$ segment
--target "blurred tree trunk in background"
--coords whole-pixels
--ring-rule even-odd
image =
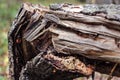
[[[84,2],[85,2],[85,0],[79,0],[77,1]]]

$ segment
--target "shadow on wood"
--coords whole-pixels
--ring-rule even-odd
[[[87,77],[93,74],[94,70],[102,73],[109,74],[116,63],[118,63],[117,67],[116,68],[111,75],[116,76],[120,76],[120,64],[119,66],[120,60],[120,10],[118,10],[120,7],[119,5],[86,5],[80,6],[82,5],[62,4],[58,4],[50,5],[50,9],[39,5],[35,5],[28,3],[24,3],[21,7],[16,18],[15,19],[9,32],[8,39],[9,37],[9,53],[10,71],[11,79],[14,80],[71,80],[75,78],[80,77],[86,76]]]

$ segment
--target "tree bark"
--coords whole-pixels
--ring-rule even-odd
[[[14,80],[71,80],[80,76],[85,76],[87,77],[91,75],[96,71],[107,74],[109,74],[115,64],[118,63],[118,65],[112,75],[115,76],[120,76],[120,64],[119,66],[120,60],[120,25],[120,9],[119,11],[120,6],[118,5],[92,5],[76,6],[69,4],[58,4],[50,5],[50,9],[43,7],[39,5],[35,5],[28,3],[24,3],[21,7],[17,15],[9,32],[8,39],[9,37],[9,53],[10,71],[11,79]],[[114,11],[114,13],[111,12]]]
[[[86,0],[87,5],[88,4],[92,4],[90,3],[95,4],[120,4],[120,0]]]

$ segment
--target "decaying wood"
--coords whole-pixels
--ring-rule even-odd
[[[120,0],[86,0],[87,5],[88,4],[92,4],[90,3],[95,4],[120,4]]]
[[[20,9],[18,14],[9,32],[9,51],[10,71],[11,79],[14,80],[57,80],[71,80],[77,77],[82,76],[90,76],[95,71],[101,72],[102,73],[109,74],[111,70],[116,63],[118,63],[118,64],[115,70],[112,75],[115,76],[120,76],[120,64],[119,66],[120,60],[120,9],[119,11],[120,7],[119,5],[90,5],[78,6],[80,5],[75,6],[70,4],[55,4],[50,6],[50,9],[43,7],[39,5],[35,5],[27,3],[24,3]],[[63,75],[58,75],[61,74]]]

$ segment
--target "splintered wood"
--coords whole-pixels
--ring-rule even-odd
[[[120,60],[120,5],[77,5],[77,6],[70,4],[56,4],[50,5],[50,8],[43,7],[39,5],[35,5],[27,3],[24,3],[19,11],[19,12],[9,32],[9,42],[10,64],[10,72],[12,79],[13,80],[26,80],[26,78],[28,78],[27,80],[37,80],[40,78],[44,80],[50,78],[50,75],[58,76],[59,72],[65,74],[66,76],[69,72],[72,76],[68,78],[68,76],[64,77],[64,79],[60,78],[61,80],[65,80],[77,77],[79,77],[72,74],[76,72],[76,75],[80,74],[86,76],[90,76],[94,71],[95,70],[102,73],[109,74],[114,64],[118,63],[118,64],[115,70],[112,75],[116,76],[120,76],[120,68],[119,70],[120,64],[119,66]],[[31,76],[29,76],[34,74],[35,79],[31,78]],[[52,76],[51,80],[55,80]],[[36,64],[41,64],[37,67]],[[46,67],[42,70],[43,66]],[[47,72],[43,71],[47,69]]]
[[[51,54],[47,54],[46,56],[45,54],[45,59],[49,60],[53,66],[54,66],[59,70],[65,71],[69,71],[81,73],[85,75],[91,75],[93,71],[92,68],[93,67],[88,66],[88,67],[78,59],[77,59],[74,57],[69,57],[71,56],[67,57],[62,57],[62,58],[55,56]]]

